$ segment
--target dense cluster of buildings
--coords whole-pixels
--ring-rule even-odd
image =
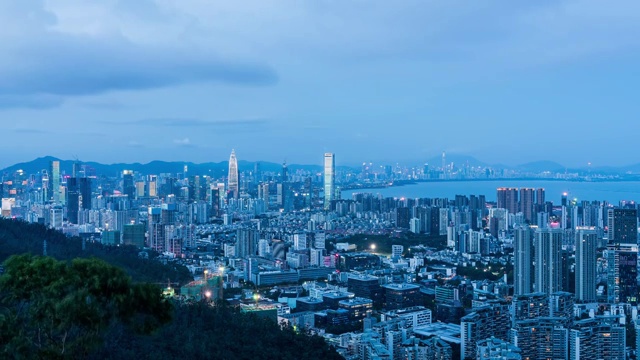
[[[301,169],[292,172],[285,163],[279,171],[241,170],[234,150],[226,173],[218,177],[202,174],[190,175],[187,167],[180,173],[143,174],[125,169],[116,177],[97,176],[88,166],[76,163],[68,173],[56,159],[38,175],[19,172],[2,178],[2,215],[39,223],[71,235],[110,246],[134,246],[163,253],[162,260],[180,262],[190,269],[197,279],[171,294],[185,298],[224,299],[226,289],[244,310],[264,315],[285,325],[321,334],[348,359],[621,359],[635,352],[636,344],[626,343],[640,326],[638,322],[638,207],[634,202],[574,201],[564,194],[557,203],[547,200],[544,188],[498,188],[495,202],[487,201],[483,194],[445,198],[389,198],[362,192],[342,200],[340,186],[349,186],[349,178],[380,180],[402,178],[405,174],[364,164],[361,172],[354,175],[337,172],[334,153],[325,153],[323,167],[316,171]],[[455,178],[461,170],[447,164],[444,155],[441,169],[424,168],[419,175]],[[388,253],[370,246],[370,242],[353,240],[354,234],[393,240]]]

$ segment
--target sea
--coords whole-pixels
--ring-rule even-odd
[[[596,182],[580,181],[534,180],[471,180],[469,181],[451,181],[421,182],[407,185],[368,189],[346,190],[342,192],[342,199],[351,199],[353,193],[365,193],[380,194],[384,197],[431,198],[453,198],[457,195],[485,195],[487,201],[496,201],[496,189],[500,187],[523,188],[545,188],[545,200],[560,203],[563,193],[568,193],[568,198],[572,199],[594,201],[594,200],[607,201],[612,204],[617,204],[622,201],[640,201],[640,181],[600,181]]]

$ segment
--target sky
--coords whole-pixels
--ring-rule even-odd
[[[451,0],[348,1],[328,0],[255,0],[233,1],[195,0],[22,0],[0,2],[2,56],[0,60],[0,163],[1,167],[47,155],[108,163],[158,160],[203,162],[227,160],[233,148],[240,160],[321,164],[324,152],[335,152],[337,165],[353,165],[364,162],[421,162],[442,153],[471,155],[485,162],[513,165],[540,160],[553,160],[566,166],[638,164],[640,45],[640,2],[635,0],[483,1]]]

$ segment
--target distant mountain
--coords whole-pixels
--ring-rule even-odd
[[[228,171],[228,161],[203,163],[183,162],[176,161],[172,162],[160,161],[153,161],[145,164],[137,163],[127,163],[105,164],[94,162],[79,162],[83,165],[87,166],[93,172],[98,175],[115,176],[125,170],[131,170],[145,174],[176,173],[182,173],[186,164],[189,175],[208,175],[216,177],[224,176]],[[44,169],[49,170],[51,161],[59,160],[61,173],[72,174],[74,160],[63,160],[50,156],[46,156],[27,162],[19,163],[0,170],[0,174],[11,174],[19,170],[23,170],[26,174],[34,174],[40,172]],[[279,173],[282,169],[282,164],[261,161],[259,166],[261,171]],[[310,171],[322,171],[322,165],[287,164],[289,171],[295,171],[299,169]],[[240,171],[250,171],[254,170],[256,162],[239,160],[238,165]],[[346,167],[336,167],[339,169],[349,169]]]
[[[529,172],[538,173],[547,171],[552,172],[563,172],[566,168],[562,165],[556,162],[546,160],[548,161],[541,161],[531,162],[519,165],[515,167],[518,170],[525,172]]]

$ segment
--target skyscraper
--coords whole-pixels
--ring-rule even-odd
[[[514,248],[514,295],[522,295],[531,293],[532,282],[532,242],[531,229],[528,227],[523,227],[515,229]]]
[[[324,156],[324,209],[328,211],[331,207],[331,201],[335,199],[335,155],[332,153],[325,153]]]
[[[536,205],[540,206],[544,206],[545,204],[545,189],[543,188],[540,188],[536,189]]]
[[[51,162],[50,181],[50,185],[52,197],[54,203],[58,203],[61,201],[60,196],[60,161],[55,160]]]
[[[91,182],[91,178],[85,178],[77,178],[78,189],[81,199],[82,209],[88,210],[92,208],[92,197]]]
[[[607,249],[607,261],[608,265],[607,280],[607,298],[608,302],[613,304],[622,303],[628,303],[634,305],[638,303],[637,269],[638,249],[637,244],[616,244],[610,245]]]
[[[135,186],[133,176],[133,171],[131,170],[124,170],[122,174],[123,180],[123,193],[128,196],[129,200],[131,200],[135,199]]]
[[[499,339],[508,340],[510,320],[509,304],[501,301],[494,301],[480,307],[474,308],[472,313],[465,316],[461,319],[461,359],[474,359],[477,351],[477,342],[483,340],[492,336]]]
[[[507,209],[509,213],[514,214],[518,212],[518,188],[497,188],[497,207],[500,208]]]
[[[162,221],[162,213],[160,207],[149,207],[148,211],[147,232],[148,230],[147,246],[158,252],[163,252],[165,243],[164,242],[165,235],[164,234],[165,227]]]
[[[562,243],[563,231],[560,229],[548,228],[550,229],[537,229],[535,233],[535,292],[540,292],[550,294],[563,290],[562,285],[563,278],[562,263]]]
[[[67,180],[66,200],[67,208],[67,218],[70,223],[74,224],[78,224],[78,216],[80,200],[80,194],[78,190],[77,178],[72,177]]]
[[[608,210],[608,237],[610,243],[621,244],[637,244],[638,219],[637,210],[635,209],[623,209],[617,208]]]
[[[249,256],[255,256],[257,252],[257,248],[259,237],[259,233],[256,229],[246,228],[239,228],[236,232],[235,257],[242,258]]]
[[[287,165],[285,160],[282,165],[282,172],[281,181],[282,183],[286,183],[288,180],[288,170]]]
[[[578,321],[574,325],[569,331],[569,359],[573,360],[584,359],[625,359],[626,337],[626,331],[625,327],[616,322],[617,317],[601,317],[591,318]]]
[[[228,185],[228,190],[233,196],[233,197],[237,199],[239,194],[239,185],[238,166],[236,157],[235,150],[232,150],[229,161]]]
[[[575,266],[575,292],[576,300],[583,302],[596,302],[596,268],[597,256],[596,251],[598,238],[595,227],[576,227],[575,247],[576,255]]]
[[[520,210],[524,215],[525,220],[529,223],[533,223],[535,221],[534,214],[534,203],[535,189],[531,188],[520,188]]]

